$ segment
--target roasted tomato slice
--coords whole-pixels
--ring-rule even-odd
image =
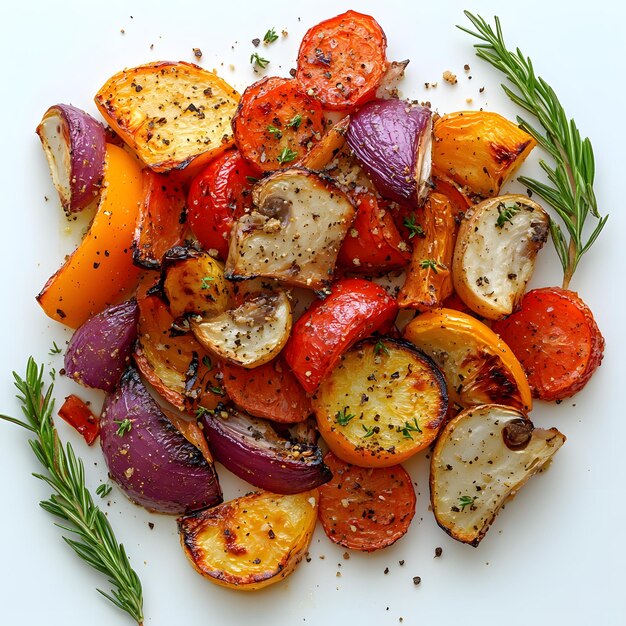
[[[99,423],[98,419],[92,412],[85,402],[74,394],[65,397],[65,401],[58,411],[58,415],[74,428],[78,432],[83,436],[88,445],[92,445],[99,434]]]
[[[242,96],[238,110],[232,121],[236,143],[243,157],[259,171],[269,171],[291,166],[298,160],[305,156],[312,146],[320,140],[325,128],[322,106],[319,101],[307,94],[295,80],[276,77],[266,77],[248,87]]]
[[[393,322],[398,311],[396,302],[383,288],[376,284],[363,279],[353,278],[337,282],[331,289],[330,295],[324,300],[314,302],[293,327],[291,336],[284,350],[285,359],[300,382],[307,392],[314,392],[323,378],[335,365],[344,351],[355,342],[379,330],[386,330]]]
[[[357,208],[357,214],[339,251],[338,261],[352,272],[365,273],[383,273],[406,265],[410,258],[410,251],[408,246],[402,239],[390,213],[386,209],[382,200],[378,200],[373,193],[368,192],[359,194],[353,199]]]
[[[456,404],[464,408],[481,404],[498,403],[529,411],[532,406],[531,392],[522,367],[510,348],[490,329],[478,320],[461,312],[447,309],[427,311],[411,321],[403,331],[404,337],[426,353],[439,365],[445,375],[451,405]]]
[[[494,323],[493,328],[510,346],[526,371],[534,397],[550,401],[569,397],[584,387],[603,359],[604,339],[587,305],[572,291],[552,287],[530,291],[522,298],[521,309],[504,320]]]
[[[192,180],[188,195],[188,211],[187,216],[191,229],[206,250],[216,249],[221,259],[225,259],[228,253],[229,235],[233,224],[251,204],[250,191],[258,172],[247,164],[238,151],[228,151],[213,161]]]

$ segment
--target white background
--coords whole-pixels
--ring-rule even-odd
[[[307,27],[351,7],[375,15],[388,35],[390,59],[411,59],[403,95],[429,101],[441,112],[484,106],[513,118],[516,112],[499,89],[500,77],[473,56],[472,39],[454,26],[467,23],[461,9],[500,17],[510,46],[520,46],[559,95],[568,113],[592,139],[597,161],[596,190],[601,211],[612,214],[605,232],[582,262],[572,285],[592,308],[608,342],[603,366],[582,393],[556,407],[538,403],[531,416],[537,425],[556,426],[569,437],[549,471],[533,479],[499,517],[478,550],[455,542],[438,529],[428,508],[427,467],[424,457],[406,464],[417,484],[418,510],[408,536],[387,550],[370,555],[353,553],[349,561],[318,529],[311,547],[312,559],[282,584],[256,594],[240,594],[213,586],[192,571],[179,546],[173,518],[151,515],[130,504],[116,487],[103,504],[144,585],[146,625],[159,626],[181,623],[286,625],[385,624],[511,624],[621,625],[625,621],[623,525],[626,511],[623,467],[626,430],[622,405],[624,381],[624,203],[625,5],[607,0],[592,2],[435,2],[282,2],[109,2],[104,3],[72,2],[15,2],[3,9],[0,54],[2,60],[0,186],[2,295],[0,357],[0,412],[17,414],[11,383],[11,370],[23,371],[28,354],[59,370],[62,358],[47,356],[53,340],[63,346],[70,333],[44,316],[33,298],[75,244],[81,228],[67,225],[50,181],[47,165],[34,130],[46,107],[59,102],[71,103],[96,114],[92,96],[107,78],[121,68],[155,60],[194,60],[192,47],[203,50],[202,67],[216,70],[240,91],[256,78],[250,68],[251,41],[273,26],[290,34],[261,53],[272,61],[267,70],[284,76],[294,66],[299,40]],[[49,491],[29,474],[38,469],[22,430],[2,422],[0,426],[0,624],[111,625],[131,622],[94,590],[107,584],[65,546],[49,515],[36,505]],[[73,442],[86,462],[88,482],[94,488],[107,477],[98,447],[90,450],[62,423],[60,436]],[[560,284],[560,268],[550,245],[546,244],[533,286]],[[247,488],[223,473],[226,497],[234,497]],[[460,82],[452,88],[440,79],[444,69],[457,73]],[[77,390],[60,381],[57,398]],[[535,152],[523,173],[537,171]],[[423,82],[439,82],[437,89],[425,90]],[[444,549],[441,558],[432,558],[438,545]],[[418,588],[411,581],[417,574],[423,579]]]

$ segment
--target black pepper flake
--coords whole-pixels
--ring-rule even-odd
[[[197,58],[201,58],[202,56],[202,52],[200,48],[193,48],[192,50],[195,57]]]
[[[421,577],[419,576],[414,576],[413,579],[413,584],[417,586],[418,585],[421,583]]]
[[[442,556],[442,553],[443,551],[441,547],[437,547],[435,550],[435,557],[433,558],[438,558]]]
[[[260,38],[255,38],[251,40],[254,47],[258,47],[260,44]]]
[[[149,525],[150,530],[153,530],[155,526],[156,525],[152,522],[148,522],[148,527]]]
[[[398,560],[400,561],[398,562],[400,566],[403,566],[405,564],[405,560],[403,558],[402,560]]]
[[[384,570],[384,574],[387,575],[389,573],[389,569],[387,566]]]
[[[275,534],[273,530],[271,528],[268,532],[268,536],[270,539],[274,539],[275,538]]]

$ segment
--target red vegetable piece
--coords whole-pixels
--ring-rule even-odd
[[[188,197],[188,221],[195,235],[206,250],[213,249],[218,251],[220,258],[225,259],[228,254],[229,236],[234,221],[243,214],[245,208],[250,206],[250,193],[257,171],[245,162],[238,151],[228,151],[213,161],[196,176],[190,186]]]
[[[147,269],[160,269],[162,259],[167,250],[181,243],[183,238],[184,226],[183,214],[185,202],[185,197],[180,180],[173,176],[157,173],[147,168],[142,171],[144,198],[139,207],[139,213],[133,239],[133,260],[134,264]]]
[[[386,50],[387,42],[385,33],[373,17],[350,10],[335,17],[323,21],[309,29],[303,38],[298,54],[296,79],[307,93],[312,92],[329,110],[348,110],[361,105],[374,97],[381,80],[387,69]]]
[[[311,393],[315,391],[324,377],[335,365],[343,351],[355,342],[377,331],[384,331],[394,322],[398,309],[396,301],[380,286],[364,279],[352,278],[337,282],[331,289],[330,295],[324,300],[315,302],[300,318],[293,327],[291,336],[283,352],[285,359],[306,391]]]
[[[299,160],[306,155],[312,145],[320,140],[325,128],[322,106],[319,101],[307,94],[295,80],[276,77],[266,77],[248,87],[242,96],[237,112],[232,121],[236,144],[244,158],[259,171],[270,171],[292,166]]]
[[[338,262],[353,272],[383,273],[406,265],[411,257],[410,250],[401,237],[391,215],[385,208],[383,202],[378,200],[373,193],[361,193],[354,198],[357,208],[357,215],[340,249],[338,257]]]
[[[83,436],[87,444],[91,446],[99,435],[99,423],[98,418],[94,415],[85,402],[75,395],[71,394],[65,398],[65,400],[57,414]]]
[[[604,348],[604,339],[589,308],[574,292],[556,287],[549,287],[530,291],[523,298],[520,310],[503,320],[494,322],[492,327],[509,346],[524,368],[534,397],[547,401],[558,400],[571,396],[584,387],[602,361]]]
[[[384,468],[363,468],[346,463],[329,452],[324,458],[324,462],[334,474],[332,480],[321,487],[318,514],[326,535],[335,543],[347,548],[369,552],[389,546],[402,537],[407,531],[415,512],[416,496],[409,475],[400,464]]]
[[[258,367],[251,369],[228,363],[222,365],[223,378],[222,382],[227,395],[237,407],[255,416],[286,424],[305,421],[312,411],[310,401],[298,380],[281,357],[271,361]]]

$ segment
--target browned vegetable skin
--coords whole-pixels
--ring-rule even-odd
[[[318,143],[314,144],[310,151],[303,157],[299,163],[300,166],[313,170],[323,170],[335,157],[341,150],[345,143],[345,136],[350,119],[347,115],[331,127]]]
[[[510,314],[518,307],[534,269],[536,256],[548,237],[550,218],[541,206],[522,195],[505,195],[483,201],[467,211],[461,223],[454,251],[453,278],[455,291],[468,307],[487,319],[500,319]]]
[[[499,114],[485,111],[462,111],[442,116],[434,123],[433,174],[448,177],[471,194],[475,194],[484,198],[497,195],[505,182],[513,175],[536,145],[536,141],[527,133]]]
[[[475,546],[479,544],[506,500],[515,495],[530,477],[544,468],[566,439],[555,427],[547,430],[536,428],[524,413],[503,405],[481,405],[461,412],[444,427],[436,443],[431,460],[430,485],[432,507],[438,524],[454,539]]]
[[[194,568],[203,576],[217,584],[237,590],[256,590],[280,581],[292,572],[306,553],[316,524],[318,496],[317,489],[293,495],[278,495],[267,492],[258,492],[238,498],[219,506],[179,518],[178,527],[182,547]]]
[[[420,310],[426,310],[439,306],[453,291],[451,274],[453,253],[456,234],[455,210],[448,198],[441,194],[432,193],[416,219],[423,230],[423,235],[418,235],[413,238],[413,248],[411,260],[404,283],[398,295],[398,305],[402,308],[414,308]]]
[[[315,289],[320,289],[330,284],[339,248],[354,217],[355,209],[346,195],[329,179],[302,168],[290,168],[273,174],[258,183],[253,190],[254,209],[236,222],[233,230],[226,267],[226,277],[235,280],[257,276],[275,278],[289,285]]]
[[[193,162],[194,170],[207,162],[232,144],[231,120],[239,100],[239,94],[229,85],[216,75],[190,63],[155,62],[121,71],[110,78],[96,94],[95,103],[107,122],[146,165],[159,172],[185,168]]]

